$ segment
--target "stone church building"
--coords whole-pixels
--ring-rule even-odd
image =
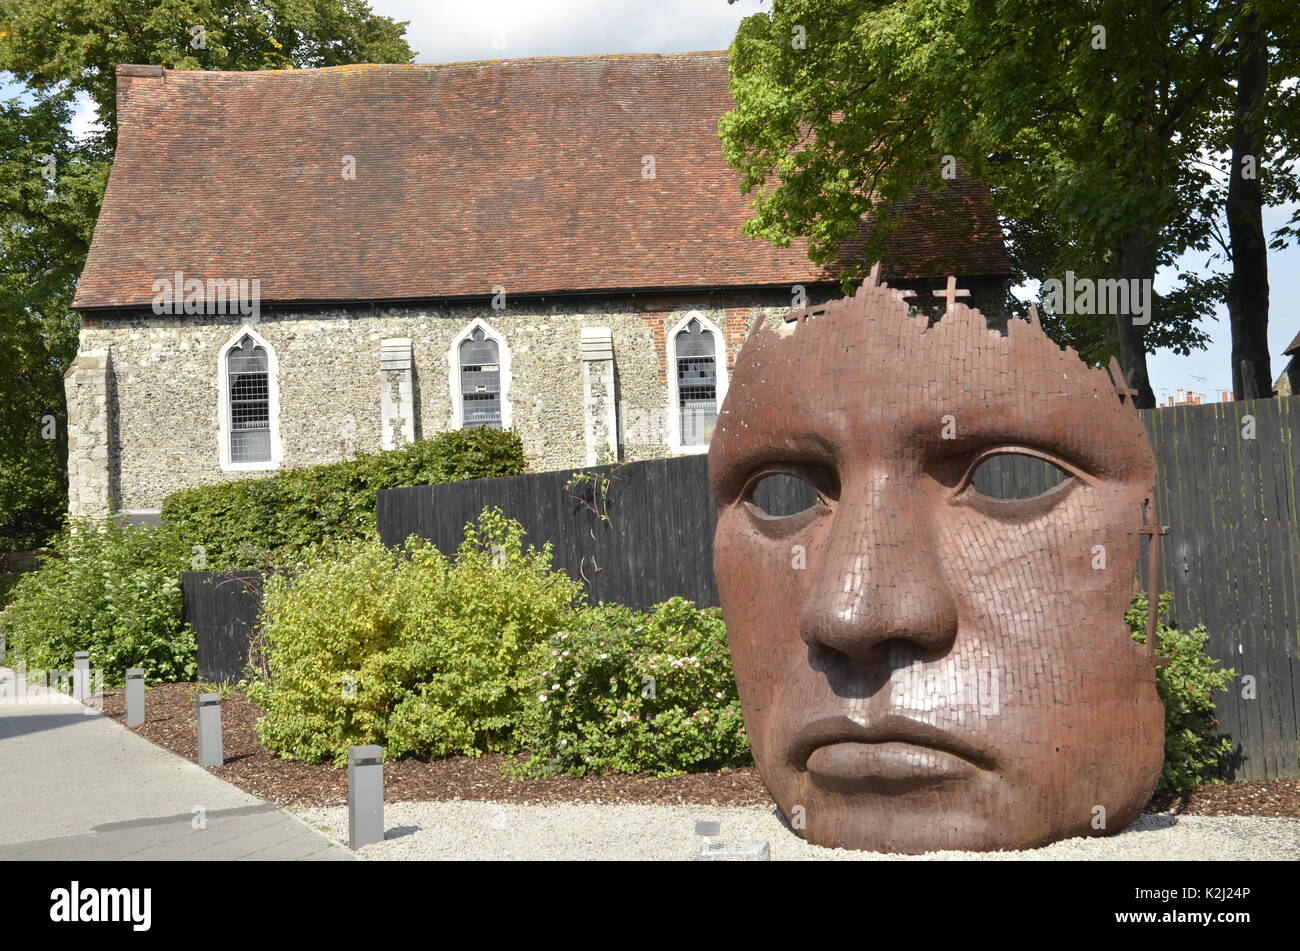
[[[118,67],[119,138],[111,176],[74,305],[83,319],[79,354],[67,375],[71,514],[150,513],[175,489],[349,458],[464,426],[514,427],[534,471],[704,451],[737,351],[755,319],[840,295],[833,274],[810,264],[800,244],[781,249],[741,235],[750,209],[721,153],[716,121],[730,106],[725,53],[572,57],[437,65],[382,65],[257,72],[176,71],[132,65]],[[924,298],[953,274],[986,312],[999,313],[1009,268],[999,226],[982,185],[961,177],[946,190],[914,198],[883,262],[883,278]]]

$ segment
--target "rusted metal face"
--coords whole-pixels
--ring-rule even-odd
[[[878,284],[848,298],[755,327],[739,357],[709,450],[710,475],[719,511],[714,564],[747,728],[761,776],[794,829],[816,845],[913,853],[941,849],[989,850],[1031,847],[1074,835],[1112,833],[1134,820],[1149,797],[1163,761],[1163,717],[1150,650],[1132,641],[1123,617],[1135,592],[1144,508],[1155,480],[1155,462],[1144,427],[1109,377],[1053,343],[1036,324],[1012,320],[1007,336],[988,330],[980,312],[951,300],[945,317],[929,328],[897,292]],[[979,493],[971,480],[987,459],[1009,452],[1037,456],[1066,474],[1056,487],[1031,499],[998,499]],[[756,504],[758,487],[774,473],[800,478],[817,489],[820,501],[795,515],[768,514]]]

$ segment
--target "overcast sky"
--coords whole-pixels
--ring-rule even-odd
[[[409,23],[406,34],[419,62],[450,62],[481,59],[604,53],[675,52],[726,49],[741,18],[767,6],[759,0],[745,0],[731,5],[722,0],[444,0],[371,0],[375,12]],[[1220,390],[1231,390],[1230,341],[1225,308],[1219,308],[1216,320],[1203,324],[1213,340],[1209,349],[1184,358],[1165,352],[1149,356],[1150,377],[1158,399],[1180,387],[1205,393],[1214,400]],[[1275,379],[1286,365],[1281,352],[1300,329],[1300,247],[1270,254],[1271,315],[1269,333]],[[1295,208],[1267,210],[1264,223],[1269,232],[1287,221]],[[1204,254],[1188,255],[1181,263],[1182,269],[1199,270],[1204,267]],[[1157,277],[1157,291],[1169,287],[1172,272]]]

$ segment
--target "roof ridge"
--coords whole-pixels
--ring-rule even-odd
[[[222,75],[259,76],[283,74],[312,74],[378,70],[436,70],[449,68],[578,62],[606,60],[643,60],[696,57],[721,58],[728,56],[727,50],[703,50],[699,51],[657,53],[604,53],[525,57],[428,63],[358,63],[324,67],[253,70],[200,70],[178,69],[149,64],[119,64],[116,69],[117,76],[156,77],[174,73],[189,75]]]

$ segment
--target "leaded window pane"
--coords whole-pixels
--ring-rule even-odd
[[[476,328],[471,336],[461,343],[460,350],[460,379],[462,402],[463,428],[479,426],[500,429],[502,425],[501,409],[499,349],[497,342],[486,335],[481,328]]]
[[[251,338],[246,337],[227,353],[229,396],[230,442],[230,461],[236,463],[271,461],[269,390],[269,360],[265,349],[255,345]]]
[[[681,439],[682,445],[703,445],[707,444],[717,417],[717,382],[714,339],[712,334],[693,319],[677,336],[675,341],[678,403]]]

